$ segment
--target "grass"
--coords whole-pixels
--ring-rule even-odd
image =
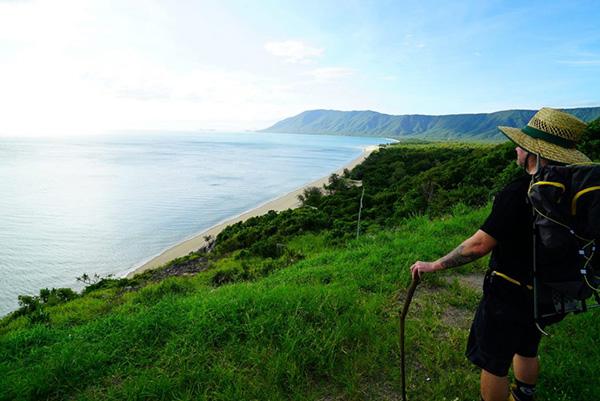
[[[216,262],[209,270],[190,276],[169,278],[139,289],[103,288],[70,302],[47,308],[51,321],[46,324],[31,324],[26,317],[0,323],[0,400],[332,400],[400,400],[398,334],[398,314],[410,277],[408,267],[416,260],[430,260],[441,256],[475,230],[489,212],[489,207],[473,211],[458,205],[451,216],[432,221],[420,215],[405,220],[397,229],[368,233],[344,246],[329,246],[324,234],[307,234],[296,238],[287,245],[291,254],[304,256],[293,262],[255,259],[242,261],[233,256]],[[459,269],[428,276],[418,289],[407,320],[408,393],[411,400],[478,400],[478,370],[463,357],[471,317],[478,302],[478,291],[461,280],[462,275],[484,271],[486,260]],[[542,341],[542,374],[539,385],[539,400],[600,400],[600,389],[595,382],[595,369],[600,362],[597,340],[600,325],[595,312],[570,317],[552,328],[553,336]],[[231,274],[231,282],[218,284],[213,278],[221,272],[245,270],[247,274]]]

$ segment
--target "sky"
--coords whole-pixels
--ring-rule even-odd
[[[0,135],[27,135],[92,134],[117,130],[252,130],[265,128],[282,119],[310,109],[371,110],[389,114],[449,114],[488,112],[520,108],[600,106],[600,8],[595,1],[399,1],[258,0],[254,1],[118,0],[0,0]]]

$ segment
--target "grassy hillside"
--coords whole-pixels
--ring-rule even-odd
[[[262,399],[399,399],[398,312],[409,278],[408,267],[416,258],[434,259],[475,229],[487,213],[487,209],[471,211],[459,206],[451,217],[432,221],[421,216],[409,219],[396,229],[366,236],[341,248],[328,248],[324,235],[307,234],[296,238],[289,246],[305,258],[260,280],[243,280],[220,287],[210,283],[218,271],[231,268],[235,258],[221,261],[213,270],[190,277],[171,278],[134,292],[121,288],[98,289],[75,301],[48,309],[51,321],[46,325],[15,322],[5,329],[0,341],[0,399],[112,399],[117,400],[168,399]],[[479,293],[462,274],[483,269],[483,261],[474,266],[447,274],[430,276],[418,290],[407,325],[409,392],[412,400],[474,400],[478,395],[478,372],[463,356],[469,324]],[[540,399],[569,401],[600,399],[600,389],[588,379],[600,361],[595,336],[600,327],[596,314],[572,316],[553,330],[554,336],[542,343],[543,374],[540,384]]]
[[[487,140],[503,141],[505,137],[498,131],[497,126],[505,126],[524,127],[535,113],[535,110],[509,110],[490,113],[446,115],[439,116],[423,115],[390,115],[369,111],[310,110],[283,120],[264,130],[266,132],[317,134],[331,134],[388,137],[396,138],[411,137],[430,139]],[[589,122],[600,117],[600,107],[570,109],[566,110],[584,121]]]
[[[39,297],[22,298],[22,309],[0,321],[0,400],[232,400],[366,400],[399,400],[398,315],[410,277],[408,267],[416,260],[430,260],[441,256],[478,228],[488,212],[495,187],[519,174],[512,161],[514,152],[508,144],[496,145],[391,145],[372,155],[364,164],[341,177],[332,176],[324,194],[310,189],[304,195],[304,208],[270,214],[228,227],[217,239],[217,246],[211,253],[193,253],[131,280],[103,279],[89,285],[81,296],[64,291],[42,290]],[[463,357],[469,325],[480,294],[481,279],[487,260],[480,260],[469,266],[428,276],[417,291],[407,324],[409,395],[411,400],[473,400],[478,398],[478,370]],[[553,336],[542,341],[542,376],[539,385],[540,400],[578,401],[600,399],[600,388],[593,379],[600,357],[596,338],[600,323],[596,311],[568,318],[551,329]],[[366,192],[361,236],[355,240],[357,210],[361,189],[350,180],[361,179]],[[599,132],[591,130],[585,143],[594,151]]]

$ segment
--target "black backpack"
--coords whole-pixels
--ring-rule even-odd
[[[534,212],[534,259],[533,268],[534,314],[537,324],[546,325],[559,321],[570,312],[579,313],[600,305],[600,164],[589,163],[565,166],[556,166],[550,165],[541,167],[533,177],[528,193]]]

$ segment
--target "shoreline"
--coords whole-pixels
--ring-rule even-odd
[[[300,204],[298,197],[306,188],[313,187],[321,188],[328,182],[329,178],[332,174],[336,174],[341,175],[346,168],[350,170],[362,162],[374,151],[379,149],[380,145],[373,145],[363,148],[362,154],[342,167],[317,180],[308,183],[292,191],[270,200],[238,215],[229,218],[199,233],[168,248],[164,251],[122,274],[121,277],[131,278],[140,273],[157,268],[179,257],[185,256],[192,252],[201,248],[207,244],[203,237],[210,236],[215,239],[220,232],[227,226],[258,216],[265,214],[271,210],[279,212],[292,208],[297,208]]]

